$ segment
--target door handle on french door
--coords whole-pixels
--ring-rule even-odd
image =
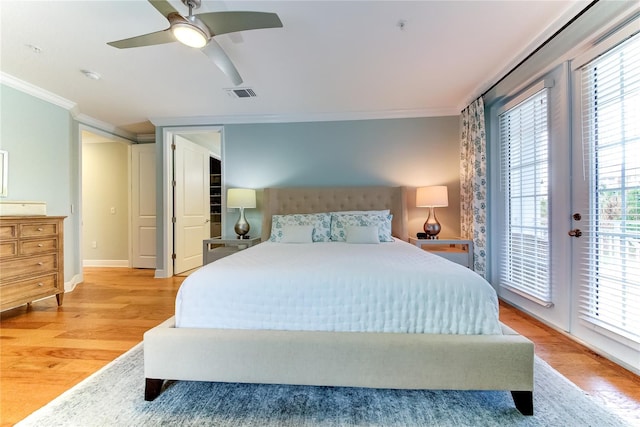
[[[568,235],[572,237],[576,237],[577,238],[582,236],[582,232],[581,230],[576,228],[577,229],[570,230],[568,233]]]

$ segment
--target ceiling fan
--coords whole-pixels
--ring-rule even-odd
[[[185,17],[179,14],[167,0],[148,0],[169,22],[169,28],[164,30],[108,43],[111,46],[122,49],[169,43],[178,41],[190,47],[198,48],[214,62],[232,81],[236,85],[240,85],[243,81],[235,66],[220,45],[212,38],[217,35],[247,30],[284,27],[276,13],[241,11],[226,11],[205,13],[194,15],[193,10],[199,8],[202,0],[181,0],[183,4],[189,8],[189,14]]]

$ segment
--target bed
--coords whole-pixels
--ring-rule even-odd
[[[411,389],[508,390],[513,396],[515,407],[525,415],[533,415],[533,343],[491,317],[490,308],[487,321],[479,321],[474,327],[453,325],[445,318],[446,327],[416,324],[415,320],[375,329],[359,325],[357,330],[341,323],[321,329],[327,318],[353,317],[361,320],[367,313],[340,312],[334,304],[326,314],[319,309],[296,311],[302,316],[292,328],[271,312],[239,319],[239,323],[225,323],[232,315],[224,310],[235,302],[220,300],[213,311],[206,303],[197,310],[199,295],[181,288],[176,303],[176,315],[144,334],[145,400],[154,400],[161,392],[165,380],[180,380]],[[253,261],[265,257],[264,265],[272,265],[275,271],[284,271],[277,264],[279,246],[289,258],[294,250],[307,246],[319,251],[328,246],[344,260],[357,246],[369,251],[388,250],[401,254],[397,262],[402,265],[402,258],[414,256],[417,249],[407,243],[406,189],[401,187],[350,187],[346,188],[269,188],[264,190],[262,236],[264,243],[270,239],[273,215],[353,211],[390,210],[394,242],[366,245],[321,242],[297,245],[263,243],[216,262],[191,275],[190,284],[206,278],[207,270],[224,271],[223,266],[246,265],[246,282],[241,283],[238,276],[218,276],[219,286],[238,287],[253,298],[248,304],[264,309],[255,303],[287,289],[287,276],[283,274],[277,286],[260,295],[261,276],[266,271]],[[444,271],[448,261],[429,254],[434,265],[426,266],[432,271]],[[453,286],[455,276],[469,274],[463,267],[455,265],[447,286]],[[324,292],[321,282],[315,285],[310,281],[303,285],[313,293]],[[220,314],[217,319],[201,321],[201,317],[211,312]],[[384,280],[377,280],[382,294],[388,291]],[[186,307],[195,307],[196,314],[190,317],[186,313]],[[469,307],[470,300],[448,304]],[[337,268],[330,281],[345,273]],[[405,265],[403,274],[410,276],[413,272]],[[415,312],[423,312],[425,307],[415,306]],[[322,294],[321,299],[332,298],[333,294]],[[373,297],[375,301],[384,303],[385,298]],[[355,276],[356,288],[363,286]],[[388,255],[378,254],[381,260]],[[439,310],[445,314],[452,310]]]

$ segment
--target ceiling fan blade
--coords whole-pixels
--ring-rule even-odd
[[[176,9],[173,8],[170,3],[166,0],[148,0],[156,10],[158,10],[161,14],[167,18],[168,18],[169,14],[174,13],[178,13]]]
[[[236,68],[220,45],[212,38],[207,45],[201,51],[210,58],[221,70],[225,74],[232,80],[233,84],[237,86],[243,83],[243,81]]]
[[[120,49],[162,44],[173,42],[176,40],[170,30],[166,28],[166,30],[156,32],[121,40],[107,43],[109,45]]]
[[[273,28],[284,27],[277,14],[265,12],[235,11],[222,11],[220,12],[213,12],[200,14],[196,15],[198,19],[205,23],[213,35],[218,35],[222,34],[248,30],[268,28]]]

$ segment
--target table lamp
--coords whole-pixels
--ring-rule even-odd
[[[441,230],[441,226],[436,217],[435,212],[435,207],[448,207],[448,191],[446,186],[430,186],[426,187],[421,187],[417,189],[416,198],[416,207],[429,207],[429,214],[427,219],[424,224],[423,229],[426,234],[428,239],[437,239],[437,236]]]
[[[234,229],[239,239],[249,238],[244,236],[250,231],[250,226],[245,217],[244,210],[246,208],[256,208],[256,193],[254,189],[247,189],[236,188],[228,190],[227,195],[226,206],[229,208],[240,208],[240,216],[234,227]]]

